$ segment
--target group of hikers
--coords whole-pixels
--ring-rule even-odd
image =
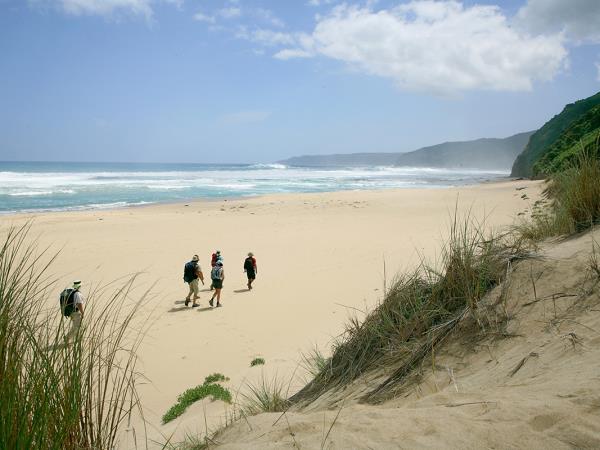
[[[81,280],[75,280],[71,286],[62,291],[59,298],[61,310],[64,316],[71,319],[71,328],[65,336],[65,341],[68,343],[74,338],[80,328],[84,313],[84,298],[80,291],[82,283]],[[204,283],[204,276],[199,263],[199,259],[198,255],[194,255],[191,260],[184,267],[184,280],[189,286],[189,292],[185,300],[186,308],[192,301],[192,307],[198,307],[199,291],[199,282]],[[210,290],[214,292],[209,302],[210,306],[214,308],[214,301],[216,298],[216,307],[221,307],[221,292],[225,276],[223,265],[223,258],[220,251],[216,250],[211,256],[211,273],[210,271],[211,283]],[[252,290],[252,284],[255,280],[257,271],[257,263],[253,253],[249,252],[243,263],[243,269],[247,276],[247,286],[248,290]]]
[[[189,292],[185,299],[185,304],[186,308],[192,301],[192,307],[198,307],[199,291],[199,281],[204,285],[204,275],[200,266],[198,255],[194,255],[191,260],[185,264],[183,279],[189,286]],[[216,307],[221,307],[221,292],[225,278],[225,274],[223,266],[223,257],[220,250],[216,250],[211,256],[211,273],[210,271],[211,283],[210,290],[214,292],[209,302],[210,307],[215,307],[214,302],[216,298]],[[248,280],[247,283],[248,290],[252,290],[252,284],[256,278],[257,268],[256,260],[253,253],[250,251],[244,261],[243,268]]]

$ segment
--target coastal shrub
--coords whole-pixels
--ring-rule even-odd
[[[466,310],[477,310],[480,301],[487,292],[501,281],[506,269],[507,260],[514,256],[501,239],[483,235],[484,225],[473,221],[469,216],[460,221],[455,215],[450,231],[450,235],[442,249],[438,264],[430,264],[423,260],[415,270],[399,276],[386,294],[382,302],[362,321],[355,317],[350,319],[343,334],[334,344],[331,358],[324,362],[312,382],[291,398],[293,402],[313,399],[325,390],[345,385],[370,370],[380,367],[397,365],[403,361],[409,361],[412,367],[425,355],[421,352],[424,342],[434,343],[434,338],[458,322],[456,318],[462,316]]]
[[[243,398],[244,402],[242,406],[242,411],[248,415],[254,415],[263,412],[283,412],[290,404],[287,398],[287,392],[284,383],[275,376],[270,381],[263,375],[257,384],[247,384],[248,392],[241,394]]]
[[[217,383],[221,382],[228,381],[228,378],[221,374],[216,373],[206,377],[204,383],[193,388],[188,389],[178,396],[177,403],[170,408],[162,417],[163,424],[167,423],[182,415],[190,405],[206,397],[211,397],[213,401],[220,400],[226,403],[231,403],[232,399],[231,392],[226,388]]]
[[[264,358],[260,357],[256,357],[258,358],[255,358],[251,361],[250,366],[253,367],[259,365],[264,365],[265,363],[265,362]]]
[[[136,351],[145,332],[144,326],[131,327],[131,322],[139,309],[140,302],[130,303],[129,294],[134,279],[108,298],[95,297],[94,293],[87,295],[85,319],[77,336],[71,344],[66,345],[63,338],[69,323],[61,316],[57,299],[48,310],[46,299],[58,296],[56,286],[48,272],[55,258],[46,251],[39,252],[35,243],[27,244],[30,223],[22,227],[2,230],[3,240],[0,249],[0,449],[102,449],[115,448],[119,432],[135,412],[142,414],[136,390],[140,375],[136,370]]]
[[[577,233],[600,223],[600,161],[598,157],[599,150],[597,146],[594,150],[590,151],[583,149],[564,171],[554,174],[548,181],[548,185],[543,194],[545,201],[542,207],[535,207],[530,219],[517,225],[515,230],[524,240],[535,243],[549,237]]]

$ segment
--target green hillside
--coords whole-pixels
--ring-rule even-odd
[[[534,164],[533,169],[534,175],[539,175],[550,174],[565,168],[565,166],[581,149],[591,150],[596,148],[596,142],[600,134],[600,104],[587,112],[577,120],[559,136],[555,143],[549,147],[540,159]]]
[[[559,168],[561,163],[568,160],[567,153],[575,151],[579,141],[589,133],[599,129],[598,119],[600,100],[600,92],[590,97],[565,106],[562,112],[551,119],[542,128],[532,135],[525,149],[514,162],[511,175],[515,177],[530,177],[543,175]]]

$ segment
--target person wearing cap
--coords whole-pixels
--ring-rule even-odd
[[[199,279],[204,285],[204,277],[200,266],[198,263],[199,259],[198,255],[194,255],[191,261],[186,264],[184,270],[184,281],[188,283],[189,287],[189,291],[187,296],[185,300],[185,306],[188,306],[190,301],[192,301],[192,307],[197,307],[200,305],[196,302],[199,298]],[[190,298],[193,294],[193,299]]]
[[[256,260],[252,252],[249,252],[247,257],[244,261],[244,266],[243,264],[244,271],[247,275],[248,281],[247,286],[250,291],[252,288],[252,284],[256,277],[257,269]]]
[[[222,260],[222,258],[220,250],[216,250],[211,256],[211,268],[214,268],[216,265],[216,263],[219,258]],[[210,290],[212,291],[214,288],[213,284],[211,282]]]
[[[216,306],[221,308],[222,304],[220,303],[221,291],[225,277],[222,259],[217,259],[215,267],[212,268],[211,273],[211,278],[215,289],[215,293],[213,293],[212,297],[209,302],[210,306],[214,306],[213,303],[216,296],[217,301]]]
[[[71,328],[65,337],[65,341],[68,343],[76,336],[80,328],[84,313],[84,298],[79,290],[82,284],[80,280],[73,281],[72,287],[73,291],[72,295],[74,311],[68,316],[71,320]]]

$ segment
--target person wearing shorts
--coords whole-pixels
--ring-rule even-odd
[[[213,303],[214,301],[215,297],[217,301],[216,306],[221,307],[222,305],[220,301],[222,286],[223,288],[223,282],[225,278],[222,260],[218,260],[215,266],[211,271],[211,278],[215,291],[209,303],[211,307],[215,305]]]
[[[248,281],[247,284],[248,290],[252,290],[252,284],[256,277],[257,270],[256,261],[252,252],[248,252],[248,257],[244,260],[244,264],[243,268],[246,273]]]

